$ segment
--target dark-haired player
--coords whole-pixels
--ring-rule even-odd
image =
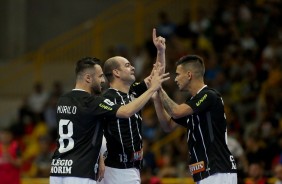
[[[196,55],[188,55],[183,57],[177,62],[176,75],[175,81],[178,86],[180,91],[187,91],[191,96],[185,103],[179,104],[175,103],[166,93],[163,89],[159,90],[157,94],[153,96],[155,107],[160,123],[165,131],[171,131],[178,124],[187,128],[187,140],[190,158],[189,169],[194,179],[197,184],[209,184],[213,183],[220,184],[237,184],[236,163],[227,146],[227,127],[223,101],[221,95],[215,90],[210,88],[204,84],[204,73],[205,71],[204,62],[202,58]]]
[[[58,101],[57,106],[57,115],[58,131],[57,148],[52,158],[50,177],[50,184],[95,184],[98,179],[104,177],[102,172],[98,177],[98,164],[100,148],[102,143],[103,129],[102,131],[101,119],[106,116],[111,117],[128,118],[140,110],[151,97],[154,92],[159,89],[162,82],[168,79],[164,75],[160,75],[160,72],[156,71],[155,72],[152,78],[150,88],[138,98],[128,104],[123,106],[114,104],[111,100],[96,95],[101,93],[102,89],[101,85],[105,82],[104,76],[99,59],[88,57],[82,59],[77,62],[75,71],[76,73],[76,82],[75,89],[61,96]]]

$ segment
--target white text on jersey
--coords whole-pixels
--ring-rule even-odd
[[[54,159],[52,160],[51,169],[51,173],[58,173],[71,174],[71,172],[73,161],[71,160],[66,160]]]
[[[76,114],[77,108],[76,106],[58,106],[57,109],[57,113],[68,114]]]

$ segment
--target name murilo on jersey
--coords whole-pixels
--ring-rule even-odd
[[[56,173],[71,174],[72,164],[73,164],[73,160],[55,159],[53,159],[51,165],[51,173]]]
[[[57,113],[66,114],[76,114],[77,108],[76,106],[58,106],[57,109]]]

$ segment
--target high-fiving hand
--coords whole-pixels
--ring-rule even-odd
[[[163,67],[161,67],[155,66],[153,70],[152,69],[151,77],[148,79],[149,83],[148,87],[153,89],[155,91],[159,90],[161,88],[161,84],[165,81],[169,80],[170,79],[169,74],[170,73],[164,73],[164,74],[162,73]]]

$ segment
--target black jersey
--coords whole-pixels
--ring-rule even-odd
[[[86,178],[90,178],[96,180],[96,176],[98,168],[99,153],[102,141],[103,131],[100,119],[104,116],[115,117],[117,110],[121,105],[116,105],[108,99],[92,95],[82,90],[74,90],[67,93],[60,97],[57,106],[57,115],[58,131],[57,148],[52,159],[50,176],[66,176]]]
[[[192,115],[182,118],[173,120],[177,123],[187,128],[187,139],[189,151],[190,158],[190,162],[189,169],[195,181],[201,180],[215,173],[236,173],[236,165],[233,157],[227,146],[227,128],[226,119],[224,111],[224,106],[222,98],[218,92],[205,86],[202,90],[201,90],[192,98],[187,100],[186,103],[192,108],[194,112]]]
[[[110,167],[117,168],[130,168],[134,167],[140,169],[142,165],[143,154],[142,145],[142,138],[141,125],[142,119],[139,112],[128,118],[116,118],[106,117],[104,124],[103,122],[104,130],[104,135],[107,141],[107,157],[105,161],[105,165]],[[140,83],[135,83],[130,89],[129,93],[124,93],[115,89],[110,88],[105,92],[104,97],[109,99],[115,103],[123,105],[127,104],[146,91],[147,89],[145,82]]]

